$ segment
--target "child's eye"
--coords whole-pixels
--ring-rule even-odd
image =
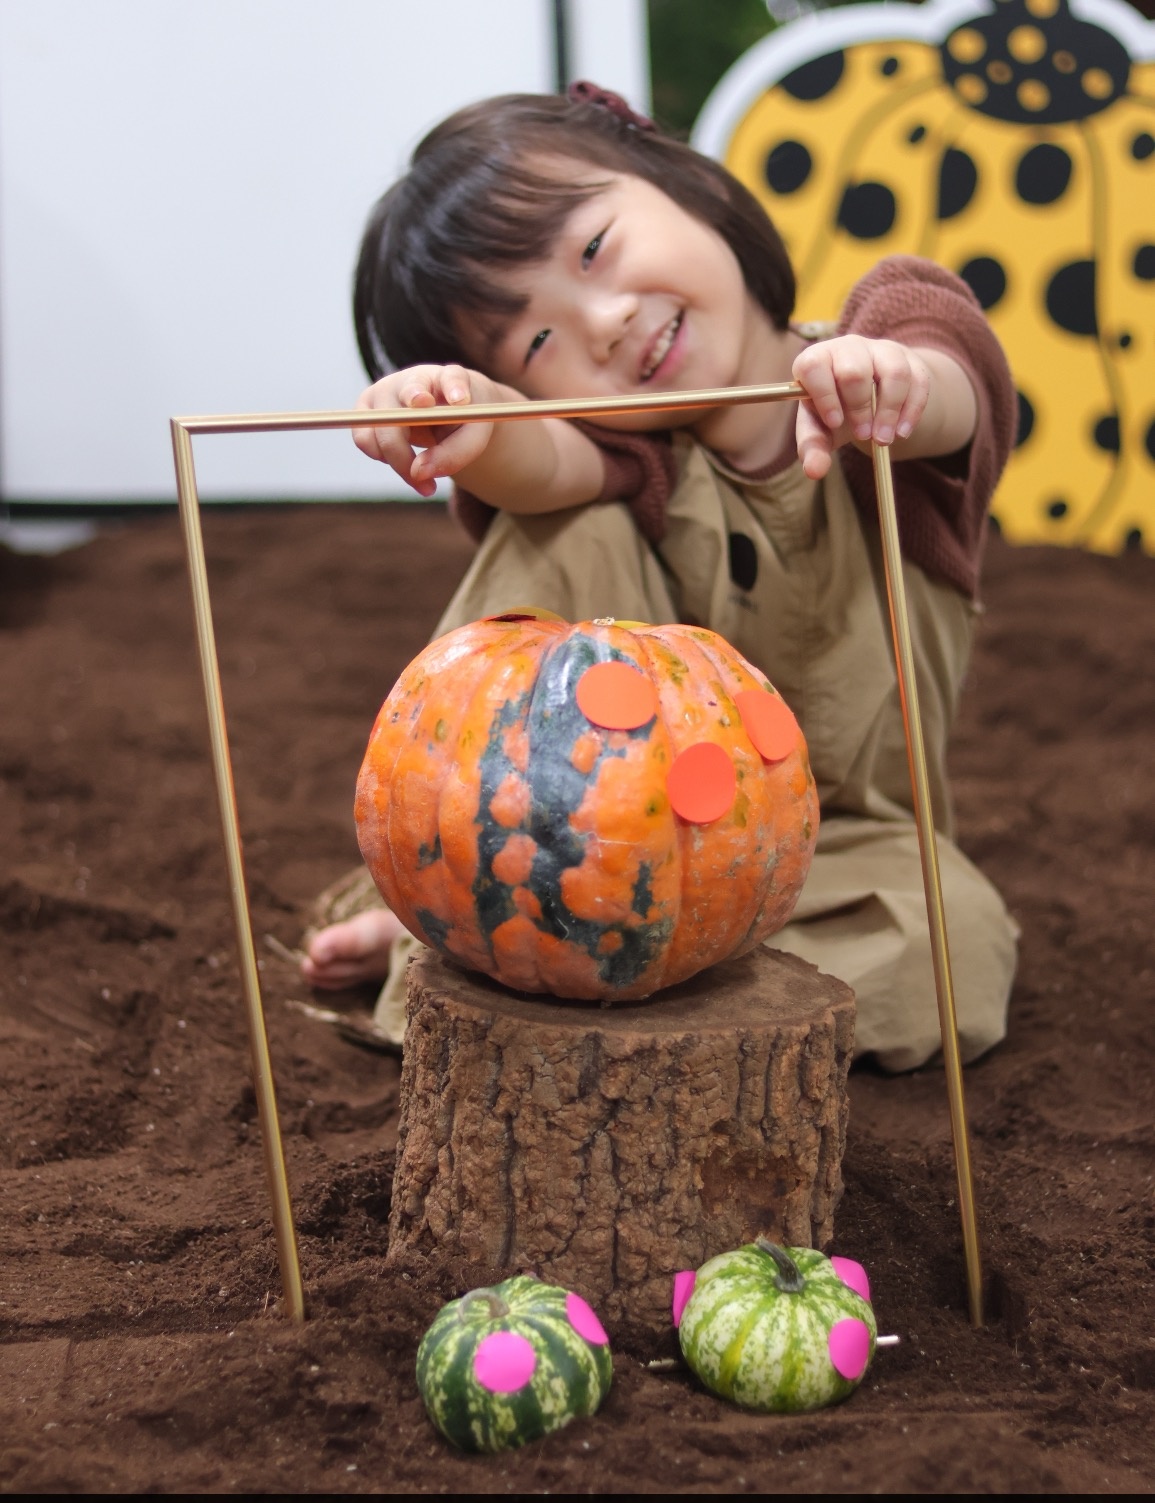
[[[588,266],[597,254],[601,247],[605,232],[604,230],[592,239],[583,251],[581,259],[583,268]]]
[[[533,356],[544,344],[552,331],[547,328],[535,335],[528,348],[526,359],[527,364]]]

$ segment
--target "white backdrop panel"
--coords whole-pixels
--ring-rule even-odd
[[[329,0],[198,0],[195,5],[145,0],[0,0],[0,480],[5,498],[35,500],[160,499],[174,492],[166,419],[175,413],[324,408],[351,404],[364,382],[348,313],[352,267],[366,214],[427,128],[459,105],[493,93],[554,87],[553,6],[546,0]],[[391,492],[386,472],[361,459],[344,433],[199,440],[198,473],[205,498],[366,497]],[[647,104],[643,0],[572,0],[571,49],[576,70]]]

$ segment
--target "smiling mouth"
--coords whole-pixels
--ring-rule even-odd
[[[684,318],[684,310],[676,315],[659,333],[650,350],[640,373],[640,380],[644,382],[652,378],[666,357],[677,336]]]

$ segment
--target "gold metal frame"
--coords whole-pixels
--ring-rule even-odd
[[[192,589],[197,636],[240,965],[254,1081],[286,1311],[295,1322],[304,1320],[305,1306],[283,1146],[280,1132],[252,929],[201,527],[192,443],[195,434],[346,429],[374,426],[431,426],[446,423],[592,417],[621,413],[683,411],[729,405],[797,399],[803,390],[797,382],[608,399],[594,398],[439,408],[222,415],[172,418],[171,425],[178,495]],[[963,1085],[945,917],[901,561],[889,450],[874,444],[873,453],[890,616],[926,898],[958,1188],[971,1324],[982,1325],[982,1274]]]

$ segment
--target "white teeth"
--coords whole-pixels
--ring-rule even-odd
[[[641,374],[641,380],[648,380],[661,363],[670,349],[680,327],[682,316],[680,313],[666,326],[653,349]]]

